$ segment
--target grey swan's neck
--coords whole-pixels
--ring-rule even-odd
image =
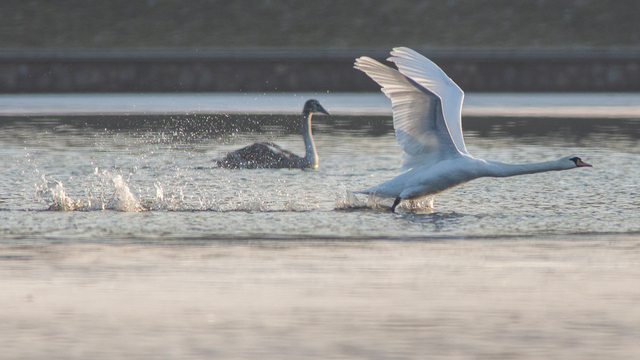
[[[302,115],[302,133],[305,145],[306,152],[304,157],[302,161],[301,167],[306,168],[310,168],[316,170],[318,167],[319,160],[314,141],[312,135],[311,124],[311,120],[313,113],[304,111]]]

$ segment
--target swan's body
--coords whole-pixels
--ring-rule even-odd
[[[305,104],[302,114],[302,134],[304,139],[306,152],[305,157],[300,157],[287,150],[283,149],[277,145],[269,142],[255,143],[246,147],[226,154],[224,158],[215,160],[219,167],[238,169],[239,168],[251,169],[262,168],[304,168],[317,169],[319,160],[311,132],[311,120],[313,113],[318,112],[329,114],[317,100],[308,100]]]
[[[383,91],[392,101],[394,125],[397,141],[404,151],[402,169],[403,173],[388,181],[368,189],[355,193],[372,194],[381,197],[396,198],[391,211],[404,199],[413,200],[437,194],[456,186],[481,177],[504,177],[550,171],[566,170],[580,167],[591,166],[575,156],[569,156],[553,161],[525,164],[508,164],[476,158],[469,154],[464,143],[461,121],[461,112],[464,93],[437,65],[413,50],[406,48],[394,48],[389,59],[397,65],[398,71],[367,57],[358,58],[355,63],[355,68],[363,71],[380,85]]]

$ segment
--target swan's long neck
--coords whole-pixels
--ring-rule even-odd
[[[524,164],[508,164],[492,161],[486,161],[490,165],[486,169],[488,173],[484,176],[497,177],[507,177],[519,175],[539,173],[540,172],[556,171],[569,169],[564,162],[556,160],[552,161]]]
[[[313,169],[317,169],[319,160],[316,149],[314,141],[312,135],[311,127],[311,123],[312,113],[308,113],[304,112],[302,116],[302,133],[304,140],[306,152],[304,159],[305,163],[309,165],[309,167]]]

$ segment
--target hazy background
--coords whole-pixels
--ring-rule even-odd
[[[388,48],[392,46],[427,47],[595,48],[610,47],[637,48],[640,44],[640,2],[629,0],[606,1],[594,0],[491,0],[396,1],[376,0],[341,1],[263,0],[191,0],[183,1],[161,0],[123,0],[101,1],[72,0],[62,1],[38,0],[3,0],[0,12],[0,48],[143,48],[176,47],[200,48],[231,47],[371,47]]]

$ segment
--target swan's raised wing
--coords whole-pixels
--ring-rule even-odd
[[[405,153],[402,171],[425,163],[425,161],[437,161],[460,153],[453,140],[444,118],[441,99],[434,93],[396,70],[368,57],[361,57],[356,60],[354,67],[364,72],[380,85],[384,94],[391,99],[395,132],[398,143],[403,149]]]
[[[464,93],[460,87],[456,84],[433,62],[417,52],[411,49],[404,47],[393,48],[391,56],[388,60],[394,62],[398,68],[399,72],[416,82],[440,97],[442,104],[444,114],[444,118],[452,138],[459,151],[466,154],[468,152],[464,143],[461,120],[461,113]]]

